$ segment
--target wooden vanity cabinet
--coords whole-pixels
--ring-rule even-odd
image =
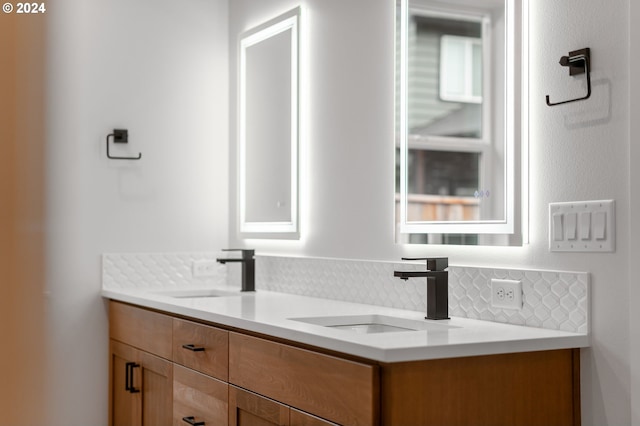
[[[337,423],[333,423],[324,419],[317,417],[294,408],[290,407],[290,422],[292,426],[339,426]]]
[[[516,353],[395,363],[382,365],[382,423],[386,425],[449,425],[500,426],[531,425],[580,426],[580,380],[579,349],[560,350]]]
[[[175,425],[200,424],[226,426],[228,419],[228,338],[227,331],[126,304],[111,301],[109,305],[110,325],[110,424],[116,426],[143,425]]]
[[[273,425],[290,426],[289,406],[231,385],[229,387],[229,417],[228,422],[229,426],[263,426]]]
[[[204,425],[226,426],[228,423],[229,399],[227,383],[190,369],[174,364],[173,397],[173,413],[174,425],[187,425],[189,420],[194,424],[205,422]]]
[[[134,425],[141,424],[139,419],[141,416],[139,407],[140,405],[139,396],[131,393],[129,390],[130,383],[128,367],[130,362],[135,362],[136,356],[136,350],[129,346],[110,340],[110,414],[109,424],[114,425]],[[139,377],[137,381],[139,384]]]
[[[229,332],[215,327],[181,319],[173,318],[172,354],[174,363],[174,425],[201,424],[207,425],[226,426],[228,421],[228,348],[228,338]]]
[[[110,401],[110,425],[153,426],[172,425],[172,397],[173,365],[169,361],[111,339],[110,344],[110,372],[111,376]]]
[[[122,304],[110,303],[110,396],[109,423],[113,425],[151,426],[172,425],[172,398],[173,364],[166,359],[171,350],[171,317]]]
[[[293,408],[286,405],[249,391],[230,385],[229,388],[229,426],[266,426],[270,425],[295,426],[337,426],[337,424],[328,421]]]
[[[537,425],[576,426],[580,424],[580,349],[570,349],[391,363],[353,361],[347,356],[334,356],[305,347],[219,328],[112,301],[110,307],[110,425],[185,425],[189,423],[211,425],[284,425],[307,426],[347,425],[492,425]]]
[[[171,316],[125,304],[111,301],[109,304],[109,331],[111,339],[121,342],[166,359],[171,359],[172,351],[173,319]]]
[[[379,369],[376,363],[361,363],[223,329],[112,301],[110,302],[111,372],[110,425],[164,424],[185,425],[190,422],[219,425],[236,424],[289,424],[301,426],[354,425],[375,425],[379,423]],[[155,407],[155,401],[145,400],[156,396],[162,406],[153,412],[159,416],[146,424],[147,408]],[[142,381],[139,392],[130,393],[131,380],[136,384]],[[144,390],[155,389],[156,382],[162,382],[162,390],[150,392]],[[156,371],[163,380],[154,380]]]
[[[229,336],[229,382],[235,385],[328,420],[341,424],[354,425],[378,425],[379,401],[379,373],[377,365],[361,363],[238,333],[231,332]]]
[[[172,358],[175,363],[180,364],[223,381],[228,381],[228,331],[190,321],[174,318],[173,321]]]

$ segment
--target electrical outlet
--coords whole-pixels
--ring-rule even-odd
[[[520,280],[491,279],[491,306],[495,308],[515,309],[518,310],[522,308],[522,284]]]
[[[217,274],[218,264],[215,260],[196,260],[198,261],[193,261],[192,266],[192,273],[194,277],[206,277],[213,276]]]

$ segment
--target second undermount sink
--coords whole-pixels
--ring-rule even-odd
[[[369,315],[326,316],[320,317],[289,318],[292,320],[327,327],[349,331],[361,334],[387,333],[394,332],[423,331],[445,331],[451,329],[459,328],[460,327],[423,320],[417,320],[374,314]]]
[[[239,296],[242,294],[239,292],[228,291],[209,288],[203,288],[199,289],[183,289],[167,290],[157,291],[153,293],[164,296],[181,299],[202,298],[211,298],[235,296]]]

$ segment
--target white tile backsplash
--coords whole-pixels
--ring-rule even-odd
[[[589,332],[589,275],[585,272],[570,272],[455,266],[449,266],[449,313],[454,316],[581,333]],[[426,308],[426,287],[424,279],[416,278],[405,281],[393,277],[393,270],[424,270],[424,264],[354,260],[268,256],[256,256],[256,289],[391,307],[424,312]],[[240,283],[240,268],[238,264],[220,265],[215,277],[193,278],[191,266],[194,260],[215,259],[217,253],[126,253],[124,254],[103,254],[103,284],[104,288],[145,287],[206,286]],[[523,308],[517,311],[490,307],[490,278],[516,279],[522,281],[523,295]]]
[[[193,277],[192,270],[193,262],[199,260],[212,260],[216,258],[216,253],[198,253],[183,252],[179,253],[115,253],[103,254],[102,261],[102,283],[104,289],[115,289],[132,287],[141,288],[149,287],[160,288],[180,286],[206,286],[225,285],[227,281],[227,268],[222,264],[218,267],[214,276],[206,277]]]

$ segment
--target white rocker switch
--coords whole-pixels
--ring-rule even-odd
[[[553,230],[554,240],[557,241],[562,241],[563,239],[563,231],[562,220],[563,214],[561,213],[554,213],[553,216]]]
[[[574,240],[576,239],[577,227],[577,214],[575,213],[569,213],[567,214],[566,215],[566,236],[567,240]]]
[[[594,212],[594,238],[597,240],[604,240],[606,237],[606,212],[602,211]]]
[[[580,212],[580,240],[590,240],[591,220],[591,212]]]

